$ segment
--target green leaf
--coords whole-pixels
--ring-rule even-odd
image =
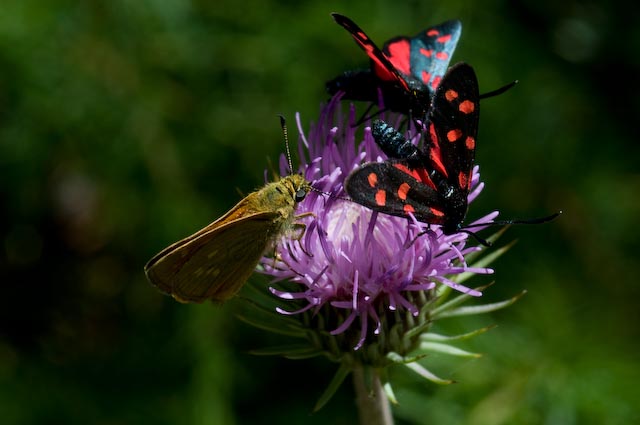
[[[408,363],[404,365],[414,372],[428,380],[437,384],[444,385],[455,383],[455,381],[451,380],[447,380],[440,378],[428,370],[418,363],[414,362],[412,363]]]
[[[393,363],[400,364],[405,364],[418,361],[426,357],[426,354],[421,354],[413,356],[403,356],[395,352],[389,352],[386,356],[388,360],[392,361]]]
[[[442,312],[438,314],[434,314],[434,318],[440,318],[462,316],[468,315],[483,314],[505,308],[513,304],[521,298],[526,293],[526,289],[517,295],[507,300],[500,302],[487,304],[476,306],[471,306],[461,307]]]
[[[444,335],[433,333],[425,333],[420,336],[420,340],[426,342],[434,342],[457,341],[466,340],[483,333],[489,331],[487,330],[493,329],[497,325],[491,325],[467,333],[455,335]]]
[[[314,407],[313,411],[316,412],[322,408],[333,396],[347,376],[351,373],[351,368],[342,363],[331,381],[319,399]]]
[[[398,402],[390,382],[388,381],[387,381],[383,383],[383,389],[386,395],[390,402],[394,404],[398,404]]]
[[[387,398],[390,402],[394,404],[398,404],[398,402],[394,392],[387,372],[389,368],[380,368],[376,370],[382,386],[383,390],[385,393]]]
[[[482,356],[481,354],[469,352],[450,345],[434,342],[422,342],[419,346],[421,350],[440,353],[458,357],[462,357],[477,358]]]
[[[432,310],[431,315],[432,315],[432,319],[443,312],[456,306],[461,304],[471,298],[473,296],[466,294],[460,294],[451,300],[447,302],[440,305]],[[487,284],[476,289],[481,292],[493,284],[494,282]],[[477,298],[476,296],[472,298]]]

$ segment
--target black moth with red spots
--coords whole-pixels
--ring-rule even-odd
[[[326,86],[328,92],[333,95],[340,91],[344,92],[344,99],[378,103],[380,94],[386,109],[405,114],[411,113],[420,118],[425,116],[433,95],[446,71],[451,57],[456,47],[462,28],[460,21],[452,20],[427,29],[411,38],[402,36],[396,37],[386,42],[381,51],[358,25],[343,15],[332,13],[334,20],[351,34],[355,41],[367,54],[371,60],[371,68],[367,70],[348,71],[328,82]]]
[[[414,146],[392,127],[377,119],[372,126],[372,133],[376,142],[391,159],[383,162],[367,163],[352,172],[346,179],[345,188],[352,200],[376,211],[397,216],[406,216],[411,212],[418,221],[442,226],[444,234],[451,234],[461,230],[468,206],[467,199],[470,189],[479,119],[479,95],[477,78],[472,67],[464,63],[459,63],[448,70],[435,92],[428,116],[428,131],[424,151]]]

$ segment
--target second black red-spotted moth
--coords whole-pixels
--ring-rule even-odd
[[[462,227],[466,216],[474,162],[479,118],[479,94],[477,78],[472,67],[464,63],[460,63],[450,68],[436,90],[427,118],[428,130],[424,150],[419,149],[394,128],[379,119],[372,123],[372,134],[377,144],[390,159],[386,161],[367,163],[352,172],[345,181],[345,189],[353,201],[380,212],[397,216],[407,216],[411,213],[418,221],[441,226],[443,233],[449,235],[460,231],[472,234],[483,244],[489,244],[468,230],[472,226]],[[500,225],[511,224],[540,224],[556,218],[561,212],[546,217],[524,220],[507,220],[491,223]]]
[[[413,145],[392,127],[379,120],[373,122],[372,131],[376,142],[391,159],[383,162],[368,163],[349,174],[344,186],[352,200],[376,211],[398,216],[406,216],[411,212],[418,221],[442,226],[444,234],[451,234],[461,230],[467,211],[467,199],[470,189],[475,153],[479,116],[479,95],[477,78],[472,67],[461,62],[449,69],[436,89],[427,119],[428,129],[424,151]]]

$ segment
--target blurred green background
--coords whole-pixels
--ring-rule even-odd
[[[457,385],[436,388],[399,369],[392,371],[400,404],[395,410],[398,423],[539,424],[627,424],[640,421],[639,285],[637,269],[640,178],[638,141],[640,30],[637,11],[629,3],[534,1],[365,1],[341,2],[140,0],[136,1],[3,0],[0,12],[0,421],[4,424],[184,424],[355,423],[353,392],[348,382],[322,412],[309,414],[336,367],[324,360],[296,361],[251,356],[247,350],[283,341],[247,327],[234,316],[242,303],[182,305],[159,293],[145,281],[142,267],[155,252],[217,218],[246,193],[261,185],[268,158],[275,162],[284,145],[276,115],[283,112],[293,124],[294,111],[301,111],[304,125],[316,119],[327,79],[368,62],[347,34],[328,15],[337,10],[358,22],[379,44],[396,35],[410,35],[449,18],[461,18],[464,30],[453,62],[465,60],[475,67],[483,92],[518,78],[520,84],[503,96],[483,101],[477,160],[487,187],[468,215],[471,219],[498,208],[504,217],[534,217],[562,209],[566,214],[549,225],[511,228],[506,237],[520,242],[495,265],[497,283],[485,293],[485,300],[500,300],[526,288],[529,292],[517,305],[486,318],[445,322],[443,328],[453,332],[496,323],[499,327],[463,346],[486,355],[475,361],[432,357],[425,363],[441,376],[459,381]]]

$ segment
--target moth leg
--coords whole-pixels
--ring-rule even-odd
[[[369,105],[365,111],[358,120],[351,128],[355,128],[359,126],[365,122],[365,121],[374,119],[375,118],[388,110],[387,108],[381,109],[376,112],[372,114],[368,115],[370,111],[374,106],[373,102],[369,104]]]
[[[431,229],[431,225],[429,224],[424,228],[414,237],[409,242],[409,243],[405,245],[406,249],[407,249],[413,245],[417,240],[419,238],[425,235],[429,235],[427,236],[433,239],[431,240],[435,240],[435,235],[433,231]]]

